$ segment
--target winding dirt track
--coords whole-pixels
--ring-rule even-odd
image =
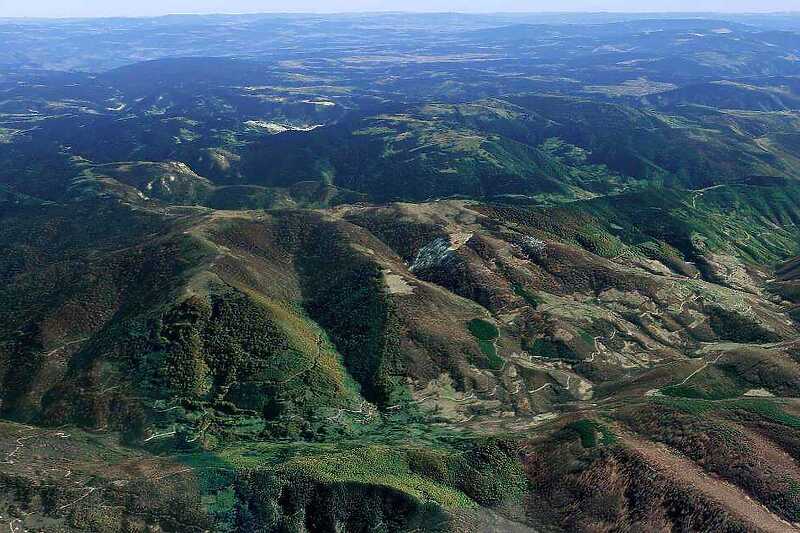
[[[800,532],[799,528],[783,520],[752,499],[736,486],[723,480],[712,477],[692,461],[668,448],[642,439],[626,431],[618,433],[619,438],[631,449],[641,456],[646,462],[666,476],[685,486],[689,486],[722,507],[732,516],[736,517],[754,531],[774,533]]]

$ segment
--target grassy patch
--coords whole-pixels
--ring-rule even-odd
[[[468,324],[468,328],[471,334],[481,341],[492,341],[498,338],[499,334],[498,329],[490,322],[480,319],[473,319]]]
[[[520,285],[515,283],[513,286],[513,290],[516,295],[522,298],[529,305],[535,310],[541,302],[537,297]]]
[[[659,398],[658,401],[669,406],[691,414],[700,415],[715,411],[720,412],[726,411],[734,413],[744,411],[750,413],[768,421],[776,423],[795,429],[800,429],[800,418],[785,412],[775,400],[767,399],[740,399],[716,401],[701,399],[677,398]]]
[[[690,414],[699,415],[714,410],[716,406],[713,401],[698,399],[693,399],[682,397],[673,397],[669,398],[658,398],[656,401],[665,405]]]
[[[707,369],[706,371],[693,377],[689,383],[665,387],[660,391],[667,396],[697,399],[716,400],[730,399],[739,397],[747,389],[739,383],[735,376],[731,376],[717,369]]]
[[[795,416],[785,412],[776,401],[764,399],[743,399],[732,402],[731,409],[741,409],[757,415],[762,418],[794,429],[800,429],[800,417]]]
[[[468,324],[468,328],[470,332],[478,341],[481,352],[486,358],[488,362],[488,367],[496,370],[501,368],[504,362],[497,352],[495,341],[499,336],[499,330],[491,323],[481,319],[473,319]]]
[[[372,446],[365,448],[332,454],[298,457],[281,466],[280,471],[287,474],[302,474],[324,483],[355,483],[388,487],[410,495],[421,501],[431,500],[448,509],[471,508],[476,505],[462,492],[412,471],[406,452],[381,446]]]
[[[608,445],[612,444],[616,441],[616,437],[608,428],[596,421],[588,419],[581,419],[566,426],[565,429],[573,431],[577,433],[581,439],[581,443],[584,448],[593,448],[597,446],[598,442],[598,433],[600,436],[599,442],[603,445]]]
[[[479,341],[479,346],[483,355],[487,358],[489,368],[496,370],[502,368],[504,361],[497,353],[497,349],[493,342],[482,340]]]

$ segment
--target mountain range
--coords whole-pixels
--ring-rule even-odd
[[[471,15],[359,14],[355,15],[174,16],[154,19],[0,20],[0,428],[0,526],[19,531],[455,531],[613,532],[638,531],[779,532],[800,530],[800,17],[793,15]]]

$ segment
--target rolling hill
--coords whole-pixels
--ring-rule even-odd
[[[17,531],[308,531],[576,532],[623,531],[786,532],[800,529],[800,150],[798,96],[799,19],[792,15],[466,15],[361,14],[179,17],[133,20],[0,21],[0,184],[0,527]]]

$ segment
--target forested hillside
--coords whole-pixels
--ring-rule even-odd
[[[580,531],[796,531],[800,518],[800,18],[792,15],[445,15],[268,15],[53,21],[0,19],[0,293],[0,526],[16,532],[253,531]]]

